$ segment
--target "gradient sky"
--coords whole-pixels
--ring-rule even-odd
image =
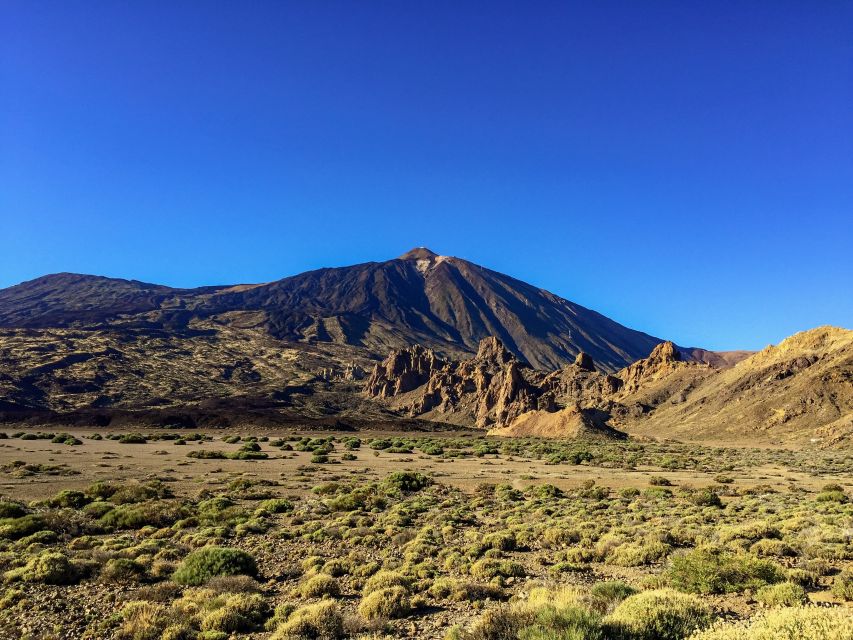
[[[421,245],[502,271],[609,315],[621,323],[684,344],[718,349],[757,348],[819,324],[853,325],[853,1],[497,2],[304,1],[246,2],[3,1],[0,8],[0,288],[59,270],[92,273],[182,286],[267,281],[313,268],[387,259]]]

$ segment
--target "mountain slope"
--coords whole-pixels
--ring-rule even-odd
[[[484,340],[476,357],[459,362],[440,360],[431,352],[417,347],[392,352],[382,363],[376,364],[364,387],[366,393],[402,415],[491,429],[495,435],[532,435],[569,438],[581,431],[603,433],[608,429],[652,437],[778,444],[808,440],[822,444],[848,443],[853,436],[853,331],[825,326],[790,337],[777,346],[771,346],[728,369],[716,369],[705,363],[684,361],[682,352],[669,342],[659,344],[650,355],[610,375],[596,370],[593,360],[584,354],[573,364],[550,373],[524,367],[494,338]]]
[[[731,368],[715,372],[686,393],[672,394],[671,400],[656,409],[650,421],[635,425],[633,432],[652,435],[664,432],[676,437],[730,440],[734,439],[783,441],[804,438],[829,442],[853,435],[853,331],[827,326],[798,333],[743,360]]]
[[[475,352],[480,339],[493,335],[499,337],[509,350],[538,369],[555,368],[572,362],[580,351],[590,354],[602,370],[613,371],[649,354],[659,339],[623,326],[605,316],[526,283],[458,258],[441,256],[421,247],[392,260],[312,271],[265,284],[178,289],[132,281],[71,274],[48,276],[0,291],[0,327],[29,328],[62,327],[167,329],[172,332],[190,331],[195,321],[208,320],[231,326],[259,328],[284,341],[327,342],[357,346],[379,355],[416,343],[435,349],[441,355],[460,357]]]

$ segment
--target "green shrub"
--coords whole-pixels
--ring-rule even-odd
[[[324,601],[319,603],[303,607],[289,614],[284,622],[277,627],[270,640],[339,640],[345,637],[345,633],[343,617],[335,603],[330,601]]]
[[[299,586],[300,593],[303,598],[317,598],[329,596],[334,597],[340,595],[340,587],[336,579],[328,574],[320,573],[309,578]]]
[[[530,593],[529,599],[487,610],[472,626],[469,630],[457,633],[455,637],[464,640],[608,640],[598,615],[579,605],[578,595],[574,590],[568,589],[554,592],[543,589],[537,589]]]
[[[216,631],[228,633],[249,632],[260,629],[269,615],[269,606],[261,594],[250,594],[241,593],[230,595],[222,606],[205,616],[201,624],[201,630],[206,631]]]
[[[119,439],[118,442],[122,444],[143,444],[147,443],[147,438],[143,435],[139,433],[130,433],[122,435]]]
[[[272,499],[264,500],[259,505],[259,509],[275,514],[285,513],[293,511],[294,507],[292,503],[288,500],[283,498],[274,498]]]
[[[67,556],[59,552],[48,551],[30,559],[24,567],[8,571],[3,577],[8,581],[15,581],[34,582],[58,585],[72,584],[77,581],[78,573]]]
[[[741,622],[722,622],[709,629],[692,636],[689,640],[851,640],[853,636],[853,611],[839,608],[797,607],[787,607],[762,613],[747,621]]]
[[[46,502],[52,507],[80,509],[91,501],[83,492],[74,490],[62,490]]]
[[[362,590],[363,595],[367,595],[375,591],[396,586],[400,586],[407,589],[411,586],[411,580],[401,574],[391,571],[379,571],[369,578],[365,583]]]
[[[0,520],[23,517],[27,512],[24,506],[18,503],[4,500],[0,502]]]
[[[621,581],[606,581],[596,583],[590,590],[583,599],[583,602],[591,609],[601,614],[605,614],[609,613],[620,603],[627,598],[637,593],[637,589]]]
[[[695,630],[705,627],[711,621],[711,610],[703,601],[696,597],[669,589],[662,589],[638,593],[627,598],[615,608],[612,614],[606,618],[606,623],[628,637],[632,640],[681,640]]]
[[[447,600],[455,602],[475,602],[485,600],[498,600],[504,598],[504,593],[501,588],[490,584],[483,584],[446,577],[442,577],[435,580],[428,590],[430,596],[438,600]]]
[[[42,530],[47,526],[42,516],[35,514],[29,514],[16,518],[7,518],[0,520],[0,539],[5,539],[16,540]]]
[[[853,569],[847,569],[835,576],[832,585],[832,593],[845,601],[853,601]]]
[[[242,575],[257,576],[257,566],[253,557],[244,551],[233,548],[211,546],[202,548],[192,552],[184,560],[173,575],[171,579],[180,584],[197,586],[205,583],[212,578],[218,576]]]
[[[101,571],[100,575],[101,579],[110,582],[128,582],[137,581],[145,575],[145,567],[137,561],[127,558],[114,558],[107,561]]]
[[[388,475],[382,482],[383,486],[387,492],[398,494],[407,494],[419,491],[430,485],[432,481],[426,476],[417,472],[395,472]]]
[[[489,579],[497,577],[501,577],[505,578],[512,577],[523,577],[525,574],[524,566],[519,563],[507,560],[501,560],[490,558],[483,558],[470,567],[470,574],[475,577]]]
[[[98,520],[104,526],[119,529],[139,529],[146,526],[163,527],[170,525],[188,514],[186,510],[178,505],[174,505],[158,501],[152,501],[147,503],[137,504],[125,504],[105,512]]]
[[[757,601],[769,607],[794,606],[803,604],[808,601],[805,590],[800,586],[791,582],[783,582],[778,584],[762,586],[757,592],[755,597]]]
[[[411,602],[407,590],[399,585],[374,591],[364,596],[358,607],[359,615],[368,620],[374,620],[399,618],[408,614],[411,609]]]
[[[703,594],[725,593],[741,591],[748,588],[755,589],[765,585],[780,582],[785,579],[784,571],[775,563],[744,553],[735,554],[713,548],[698,548],[686,553],[673,556],[666,576],[673,587],[687,592]]]

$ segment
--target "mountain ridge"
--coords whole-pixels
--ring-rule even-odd
[[[420,343],[453,357],[475,352],[479,340],[490,335],[498,336],[512,352],[533,366],[546,369],[568,364],[582,351],[591,354],[603,369],[614,370],[647,355],[661,339],[629,328],[601,314],[538,287],[459,258],[439,255],[422,246],[391,260],[312,270],[267,283],[178,288],[139,281],[66,273],[49,275],[0,290],[0,328],[90,327],[144,327],[186,332],[195,320],[214,320],[230,325],[263,327],[273,336],[285,341],[338,343],[365,348],[380,356],[390,349]]]

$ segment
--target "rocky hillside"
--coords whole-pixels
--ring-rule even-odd
[[[830,443],[850,439],[853,434],[853,331],[834,327],[822,327],[796,334],[751,356],[729,369],[715,371],[700,383],[684,392],[670,387],[670,399],[655,411],[654,421],[636,425],[636,432],[651,434],[665,432],[675,437],[751,441],[786,441],[806,438],[819,443]]]
[[[441,256],[421,247],[392,260],[312,271],[266,284],[179,289],[133,281],[72,274],[51,275],[0,291],[0,328],[48,328],[162,330],[175,334],[191,334],[193,322],[204,321],[232,327],[259,329],[280,340],[288,342],[345,344],[362,348],[381,357],[391,349],[422,343],[444,357],[460,358],[475,352],[481,338],[496,335],[514,355],[536,368],[551,369],[570,363],[582,351],[591,355],[602,370],[613,371],[649,354],[659,339],[625,327],[600,314],[531,285],[458,258]]]
[[[418,347],[392,352],[385,361],[375,366],[365,386],[366,393],[402,414],[491,429],[497,435],[569,436],[581,432],[617,430],[640,435],[694,439],[762,442],[811,441],[831,443],[847,440],[853,433],[853,331],[824,327],[796,335],[746,359],[731,368],[721,370],[704,363],[684,361],[682,352],[670,342],[661,343],[647,356],[613,374],[597,371],[593,358],[581,353],[573,364],[548,373],[524,366],[493,337],[482,341],[476,357],[460,362],[441,360],[431,351]]]

